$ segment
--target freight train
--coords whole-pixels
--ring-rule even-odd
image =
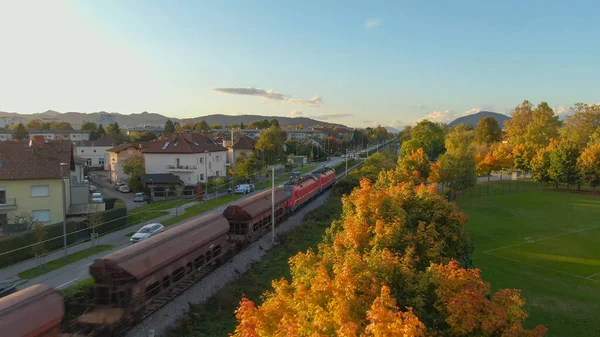
[[[277,187],[272,198],[270,189],[231,204],[220,214],[205,215],[191,220],[170,230],[97,259],[88,269],[95,282],[94,297],[86,312],[72,322],[73,329],[80,336],[118,335],[132,325],[139,322],[207,274],[215,267],[227,260],[245,246],[261,237],[271,229],[272,202],[275,208],[275,225],[324,192],[333,185],[336,179],[335,169],[324,167],[309,174],[293,177],[281,187]],[[60,326],[64,313],[63,300],[59,291],[46,285],[35,285],[0,299],[0,329],[2,336],[15,337],[61,336]]]

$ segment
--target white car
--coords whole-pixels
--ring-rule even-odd
[[[127,193],[131,192],[130,188],[126,185],[121,185],[123,186],[120,186],[118,190],[119,190],[119,192],[123,193]]]
[[[101,193],[93,193],[92,196],[92,201],[95,203],[103,203],[103,198]]]
[[[164,227],[162,224],[158,223],[153,223],[144,226],[141,228],[131,237],[130,242],[134,243],[139,242],[164,231]]]
[[[90,185],[89,187],[89,191],[92,193],[97,191],[97,187],[93,185]]]

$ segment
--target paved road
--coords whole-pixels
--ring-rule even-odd
[[[113,245],[116,247],[111,250],[102,252],[75,262],[64,267],[27,281],[18,279],[18,273],[36,266],[36,261],[31,260],[0,270],[0,280],[8,280],[15,281],[19,284],[18,288],[21,289],[35,284],[42,283],[50,285],[57,288],[62,288],[67,287],[81,280],[89,278],[89,267],[93,262],[96,259],[130,245],[129,237],[125,237],[126,234],[136,231],[146,224],[138,224],[106,235],[98,239],[97,245]],[[176,208],[169,210],[169,214],[152,220],[152,222],[160,222],[170,218],[178,214],[182,214],[186,208],[198,202],[191,202]],[[116,191],[109,186],[105,188],[106,184],[95,184],[102,189],[103,196],[112,196],[119,197],[122,201],[124,195]],[[338,157],[334,157],[329,160],[318,164],[314,169],[326,166],[333,166],[345,161],[345,158]],[[78,251],[92,247],[92,242],[85,242],[69,248],[68,253],[71,254]],[[63,257],[63,251],[58,251],[50,254],[46,257],[46,261],[51,261]],[[205,213],[201,215],[220,213],[229,205],[225,204]],[[186,219],[168,227],[168,230],[190,220]],[[247,198],[263,190],[261,190],[242,197],[241,199]],[[369,153],[374,153],[375,147],[369,149]],[[131,201],[132,207],[137,207],[137,205]]]

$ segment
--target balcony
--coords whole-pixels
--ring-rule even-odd
[[[197,165],[166,165],[166,169],[171,172],[192,172],[196,170],[197,169]]]
[[[17,208],[16,198],[5,198],[1,200],[0,201],[0,210],[12,210]]]

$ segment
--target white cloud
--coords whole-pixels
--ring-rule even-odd
[[[249,87],[244,88],[236,87],[230,88],[214,88],[211,90],[218,92],[228,94],[238,95],[257,96],[269,101],[280,101],[291,104],[305,104],[317,107],[321,105],[323,102],[321,97],[317,95],[312,98],[307,100],[303,99],[297,99],[289,98],[289,96],[272,90],[266,90],[257,88]]]
[[[368,20],[364,23],[364,27],[367,29],[371,29],[380,26],[383,22],[384,21],[380,18],[373,18]]]
[[[434,111],[430,113],[423,118],[418,121],[420,121],[426,119],[433,122],[444,123],[445,123],[452,120],[456,113],[454,111],[450,110],[447,110],[443,111]]]
[[[354,115],[352,114],[325,114],[327,115],[311,116],[310,116],[311,118],[319,120],[334,120],[339,118],[350,117]]]
[[[298,117],[302,117],[303,115],[303,110],[301,110],[295,109],[297,110],[293,110],[290,114],[291,117],[293,118]]]

